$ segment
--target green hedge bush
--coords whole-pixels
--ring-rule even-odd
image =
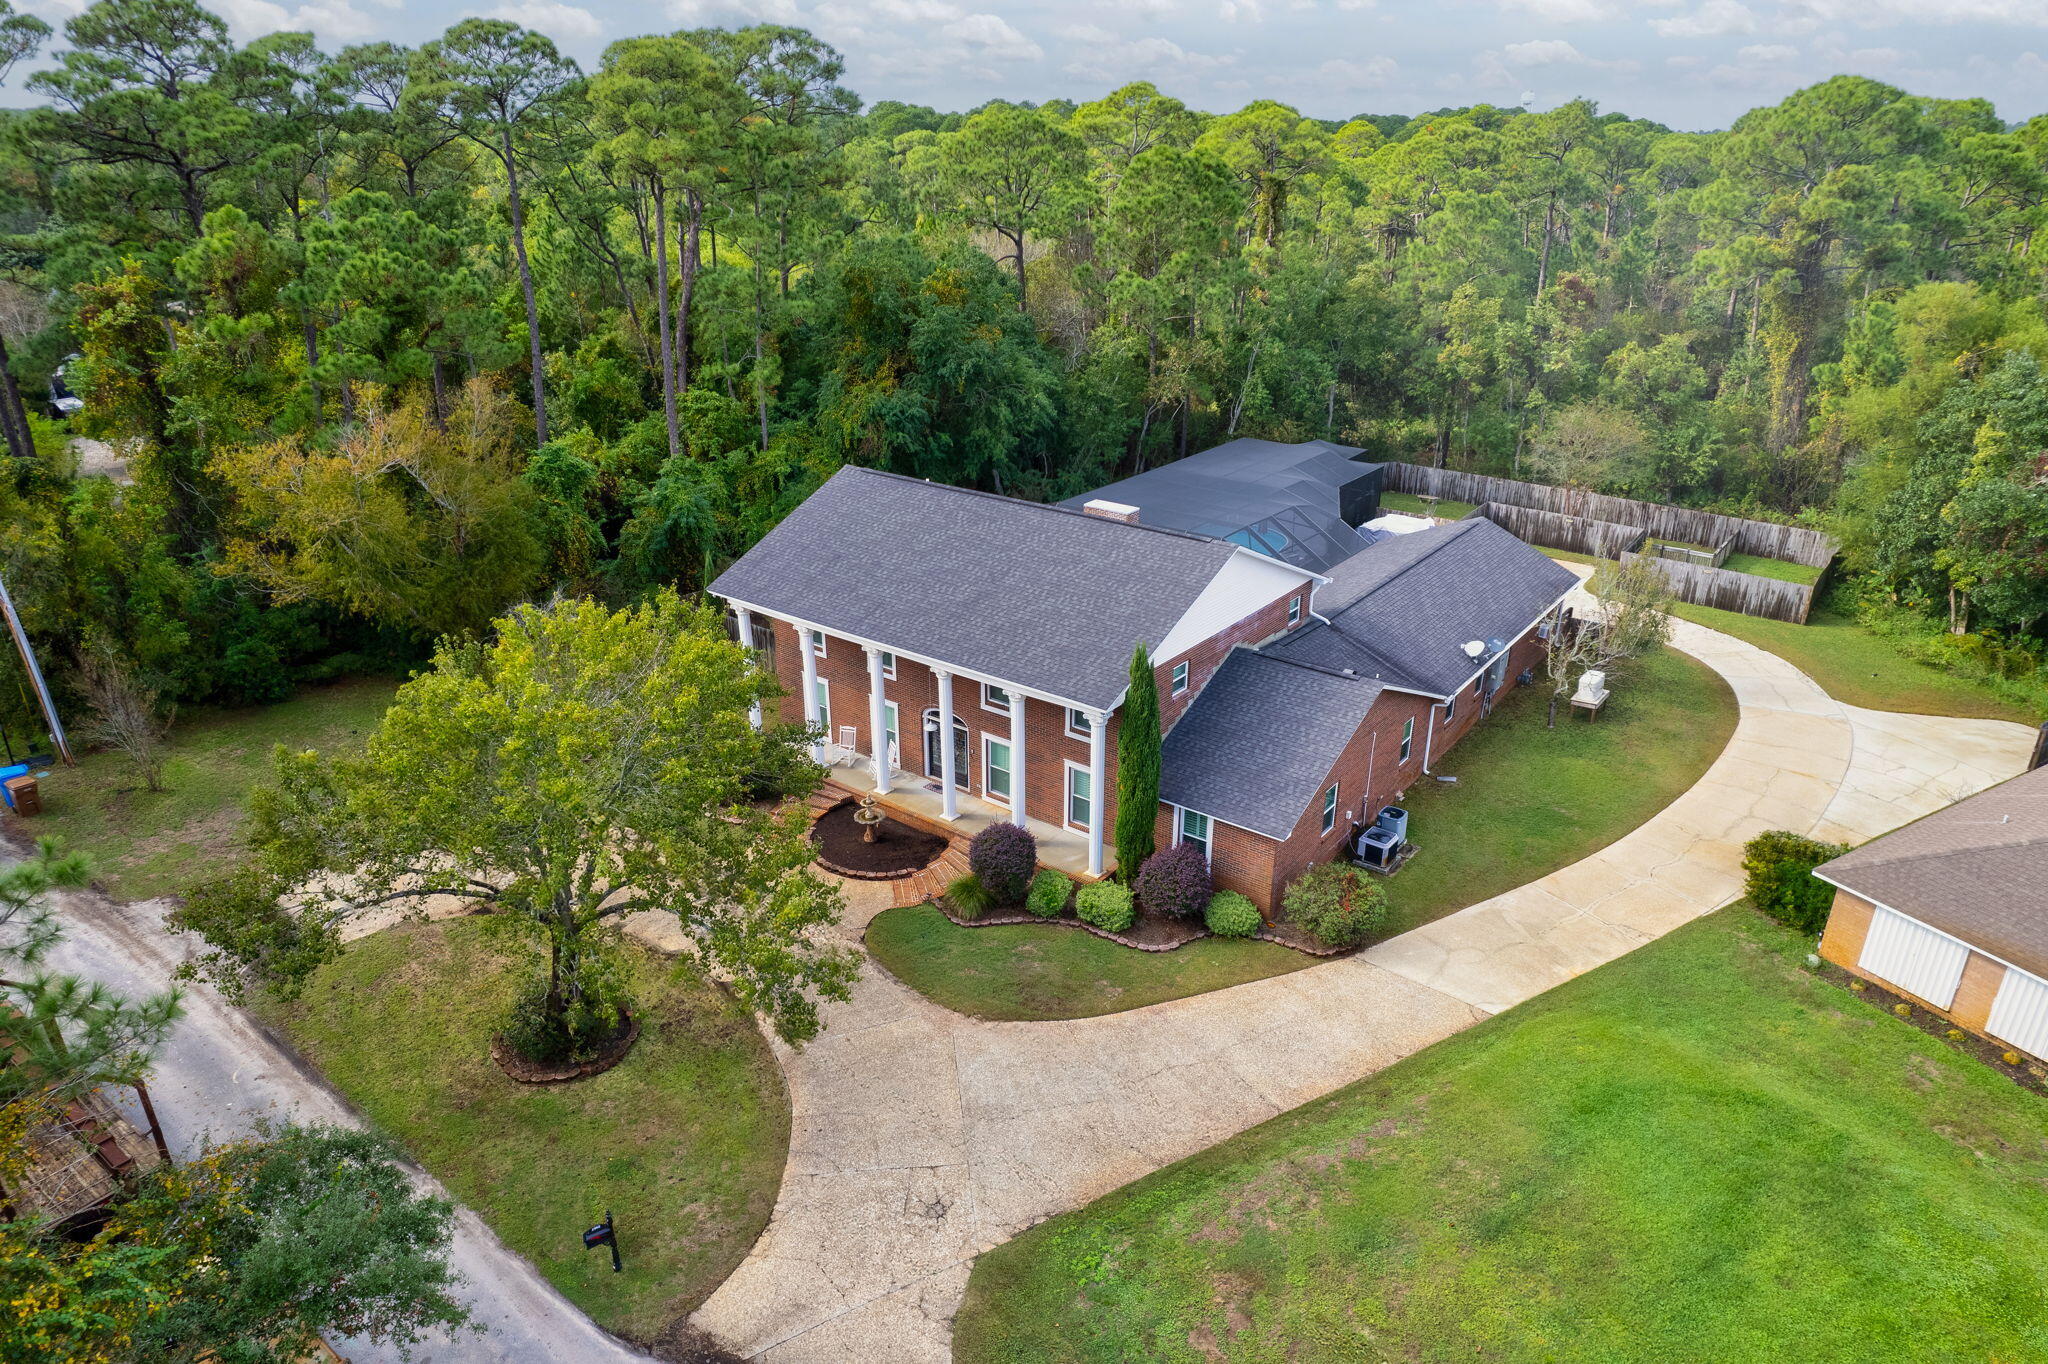
[[[1334,862],[1312,866],[1287,887],[1283,897],[1284,914],[1326,947],[1343,949],[1362,945],[1383,926],[1386,916],[1385,892],[1380,884],[1363,870]]]
[[[1250,937],[1262,926],[1263,918],[1256,906],[1243,894],[1225,890],[1211,896],[1205,911],[1205,925],[1212,934],[1225,937]]]
[[[1081,887],[1076,896],[1078,917],[1085,922],[1110,932],[1120,933],[1129,929],[1135,920],[1135,907],[1132,892],[1121,886],[1107,882],[1098,882]]]
[[[1799,932],[1817,935],[1826,928],[1834,887],[1812,875],[1813,868],[1848,851],[1845,846],[1822,842],[1786,830],[1770,830],[1751,838],[1744,848],[1745,891],[1754,906],[1768,917]]]
[[[1043,918],[1054,918],[1063,913],[1073,893],[1073,883],[1066,875],[1052,868],[1040,869],[1032,881],[1026,899],[1026,908],[1031,914]]]

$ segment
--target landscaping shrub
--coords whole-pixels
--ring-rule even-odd
[[[1037,865],[1035,837],[1026,830],[1014,824],[1004,822],[990,825],[974,836],[969,847],[969,865],[997,904],[1015,904],[1023,899]]]
[[[1256,906],[1245,895],[1232,891],[1221,891],[1212,896],[1205,910],[1205,925],[1212,934],[1225,937],[1249,937],[1258,931],[1264,920]]]
[[[999,902],[980,877],[971,872],[956,879],[945,888],[944,897],[959,918],[975,919]]]
[[[1026,901],[1026,908],[1033,915],[1043,918],[1056,918],[1064,911],[1073,893],[1073,883],[1066,875],[1052,868],[1047,868],[1038,872],[1031,882]]]
[[[546,1064],[579,1061],[597,1054],[616,1038],[625,1022],[625,1010],[629,1002],[623,993],[596,987],[571,1004],[558,1021],[547,1017],[545,981],[536,981],[517,998],[500,1034],[508,1048],[531,1062]]]
[[[1381,885],[1360,869],[1335,863],[1314,865],[1289,885],[1282,898],[1286,917],[1328,948],[1351,948],[1363,944],[1379,930],[1386,917],[1385,893]]]
[[[1203,913],[1214,891],[1207,860],[1200,848],[1192,844],[1182,843],[1157,853],[1144,863],[1135,880],[1135,889],[1139,901],[1151,912],[1176,918],[1191,919]]]
[[[1758,910],[1779,923],[1802,933],[1819,934],[1826,926],[1834,888],[1811,874],[1814,867],[1847,851],[1844,846],[1821,842],[1792,832],[1772,829],[1756,836],[1744,846],[1745,893]]]
[[[1077,914],[1085,922],[1110,932],[1124,932],[1134,923],[1136,913],[1133,898],[1129,890],[1109,882],[1100,882],[1081,887],[1077,895]]]

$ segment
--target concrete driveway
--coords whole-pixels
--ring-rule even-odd
[[[355,1125],[359,1120],[340,1097],[244,1015],[206,987],[187,988],[185,1017],[176,1024],[150,1080],[151,1095],[174,1156],[191,1156],[209,1142],[245,1135],[260,1118]],[[459,1206],[451,1262],[465,1282],[460,1293],[483,1332],[435,1340],[417,1349],[410,1358],[435,1364],[499,1361],[509,1364],[620,1364],[649,1359],[607,1335],[549,1285],[527,1261],[507,1249],[473,1212]],[[162,928],[162,901],[119,904],[97,893],[75,892],[59,897],[66,934],[52,967],[103,982],[133,998],[163,989],[187,949]],[[335,1342],[355,1364],[397,1364],[399,1352],[355,1340]],[[422,1172],[414,1182],[444,1197],[447,1192]]]
[[[742,1354],[774,1364],[942,1364],[972,1258],[1032,1225],[1330,1091],[1647,942],[1741,894],[1740,843],[1765,828],[1788,828],[1835,840],[1866,839],[2021,770],[2034,736],[2020,724],[1871,713],[1837,703],[1789,663],[1739,640],[1680,621],[1673,642],[1723,675],[1741,704],[1730,745],[1696,786],[1625,838],[1572,866],[1345,959],[1223,991],[1106,1017],[1051,1023],[989,1023],[962,1018],[927,1001],[872,964],[849,1002],[827,1008],[827,1032],[800,1055],[781,1050],[795,1108],[791,1149],[775,1217],[752,1253],[693,1319]],[[854,941],[890,898],[878,888],[850,884],[846,935]]]

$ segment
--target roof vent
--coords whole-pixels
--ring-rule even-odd
[[[1480,640],[1473,640],[1468,642],[1463,646],[1463,650],[1470,659],[1477,660],[1484,656],[1486,649],[1485,643]]]
[[[1082,509],[1086,514],[1106,519],[1127,523],[1137,523],[1140,507],[1099,498],[1086,502]]]

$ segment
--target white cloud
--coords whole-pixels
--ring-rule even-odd
[[[1323,62],[1316,70],[1323,86],[1353,90],[1376,90],[1385,88],[1392,83],[1398,71],[1398,65],[1392,58],[1382,55],[1361,61],[1334,59]]]
[[[698,26],[726,23],[742,25],[759,22],[796,25],[801,17],[794,0],[667,0],[666,10],[670,17],[682,23]]]
[[[1236,59],[1230,55],[1219,56],[1188,50],[1173,41],[1159,37],[1148,37],[1128,42],[1119,41],[1104,33],[1104,41],[1087,44],[1087,51],[1065,66],[1065,73],[1086,79],[1111,84],[1139,78],[1156,80],[1167,75],[1201,75],[1232,65]]]
[[[944,22],[960,18],[964,12],[959,6],[946,0],[874,0],[872,11],[875,17],[913,23]]]
[[[1736,55],[1747,61],[1760,62],[1776,62],[1792,60],[1799,55],[1799,50],[1792,46],[1780,44],[1757,44],[1741,47]]]
[[[1511,63],[1527,66],[1558,64],[1584,63],[1587,59],[1572,43],[1558,38],[1507,44],[1503,49],[1504,56]]]
[[[1706,0],[1695,12],[1669,19],[1653,20],[1651,26],[1661,36],[1668,38],[1691,39],[1753,33],[1758,26],[1755,14],[1739,0]]]
[[[1852,65],[1865,68],[1897,66],[1905,61],[1905,54],[1898,49],[1889,47],[1875,47],[1854,50],[1848,54],[1847,61]]]
[[[1345,12],[1353,12],[1371,9],[1376,7],[1376,0],[1336,0],[1336,9]]]
[[[516,3],[502,4],[487,12],[487,17],[505,20],[536,30],[558,40],[594,39],[600,35],[603,25],[591,11],[557,0],[520,0]]]
[[[1113,33],[1094,25],[1081,24],[1067,26],[1059,30],[1060,36],[1075,42],[1092,47],[1106,46],[1118,41]]]
[[[1960,23],[1985,23],[2048,27],[2048,5],[2039,0],[1785,0],[1787,10],[1802,11],[1822,23],[1852,23],[1864,27],[1880,27],[1906,22],[1949,24]]]
[[[1554,23],[1575,23],[1605,21],[1622,17],[1626,8],[1612,0],[1501,0],[1503,8],[1521,10],[1546,21]]]
[[[2029,51],[2022,54],[2014,63],[2016,70],[2023,79],[2038,81],[2048,80],[2048,59],[2044,59],[2040,54]]]
[[[1218,13],[1220,17],[1226,23],[1245,23],[1256,24],[1264,21],[1264,12],[1262,0],[1223,0]]]
[[[941,30],[946,36],[957,39],[987,59],[1003,61],[1034,61],[1044,57],[1043,49],[1035,42],[1027,38],[1005,20],[994,14],[979,13],[967,15],[948,24]]]
[[[348,42],[368,37],[378,29],[377,21],[353,7],[349,0],[312,0],[291,10],[267,0],[218,0],[213,7],[226,22],[233,37],[244,41],[276,32],[305,30],[332,42]]]

